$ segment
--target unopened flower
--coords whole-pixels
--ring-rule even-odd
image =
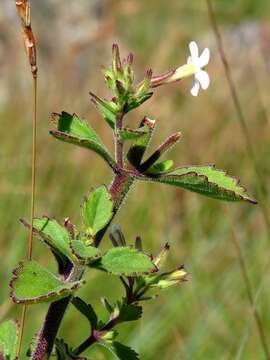
[[[184,267],[185,266],[180,266],[179,268],[170,272],[165,273],[157,275],[152,275],[145,278],[146,282],[146,285],[150,288],[157,288],[164,289],[174,285],[176,285],[187,280],[188,273],[186,271]]]

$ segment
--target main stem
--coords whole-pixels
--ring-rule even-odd
[[[116,116],[115,131],[115,139],[116,137],[115,146],[115,156],[117,164],[120,168],[123,168],[124,163],[123,158],[123,142],[121,138],[120,132],[122,128],[123,122],[123,116],[124,116],[123,112],[119,112]]]
[[[34,352],[31,358],[33,360],[46,360],[50,357],[57,334],[65,313],[72,297],[70,296],[52,303],[51,302],[42,327],[38,335]],[[122,128],[123,114],[118,113],[115,132],[115,147],[116,151],[115,154],[117,163],[119,167],[109,188],[110,193],[114,204],[114,208],[112,221],[120,207],[130,188],[134,181],[134,179],[123,168],[123,144],[118,130]],[[66,270],[65,279],[72,279],[72,281],[80,280],[82,276],[82,272],[77,273],[76,276],[71,276],[75,269],[71,268]],[[102,240],[108,227],[108,226],[98,233],[95,240],[95,245],[98,246]]]

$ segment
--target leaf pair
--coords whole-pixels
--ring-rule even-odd
[[[103,256],[98,248],[90,245],[91,237],[93,237],[108,224],[112,216],[112,202],[109,194],[106,188],[102,186],[91,193],[84,203],[82,209],[82,215],[85,231],[82,240],[71,223],[67,222],[62,226],[55,220],[47,218],[34,219],[33,229],[33,233],[49,246],[58,259],[66,260],[75,266],[87,266],[117,275],[126,275],[133,276],[139,274],[155,272],[155,266],[149,257],[143,253],[135,249],[124,246],[110,249]],[[34,261],[20,263],[13,273],[13,277],[10,284],[11,288],[11,295],[15,303],[29,303],[46,302],[54,301],[72,294],[83,282],[79,281],[75,282],[69,281],[56,276],[46,269]],[[90,237],[84,239],[85,235]]]
[[[61,225],[55,220],[45,217],[34,219],[33,230],[34,234],[44,242],[59,256],[68,258],[70,262],[83,261],[84,263],[88,263],[101,255],[98,249],[86,243],[87,239],[82,240],[78,237],[79,235],[74,233],[74,228],[72,224],[68,224],[66,227]],[[89,236],[92,238],[102,229],[108,224],[112,217],[113,213],[113,206],[110,195],[105,186],[101,186],[91,193],[88,198],[84,202],[82,208],[82,216],[85,233],[83,237]],[[69,234],[68,227],[72,227],[72,234]],[[22,221],[24,225],[28,226],[25,221]]]
[[[179,137],[179,132],[168,138],[145,162],[142,162],[143,156],[149,144],[155,126],[155,122],[149,118],[145,118],[137,130],[127,129],[122,129],[120,135],[124,141],[133,139],[134,141],[128,152],[127,157],[129,161],[143,176],[138,176],[138,179],[158,182],[176,186],[211,197],[216,199],[228,201],[248,201],[256,204],[256,200],[250,197],[247,193],[245,188],[239,184],[239,180],[228,175],[224,171],[216,169],[213,165],[201,166],[186,166],[170,171],[173,164],[171,160],[157,162],[158,158],[178,141]],[[56,120],[57,130],[51,132],[53,136],[63,141],[87,148],[94,151],[103,157],[103,159],[114,169],[116,166],[115,162],[93,129],[76,115],[71,115],[63,111],[62,114],[53,114]]]
[[[50,302],[55,301],[70,295],[78,289],[85,282],[81,281],[71,281],[63,280],[52,273],[34,261],[26,261],[20,263],[14,271],[10,284],[11,290],[11,296],[14,302],[20,304],[32,304],[42,302]],[[96,261],[88,265],[93,268],[100,269],[112,274],[133,276],[145,273],[150,273],[157,270],[148,256],[134,249],[127,247],[118,247],[110,250]]]

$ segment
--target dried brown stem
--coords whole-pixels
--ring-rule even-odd
[[[31,225],[29,231],[27,257],[28,261],[32,259],[33,245],[33,222],[35,210],[35,199],[36,177],[36,146],[37,142],[36,138],[37,132],[37,74],[38,70],[37,66],[36,43],[34,35],[31,27],[30,4],[29,0],[18,0],[16,3],[17,10],[22,23],[22,33],[24,44],[32,75],[32,108],[32,153],[31,176],[31,195],[30,218]],[[26,305],[23,305],[21,316],[18,344],[16,354],[19,359],[22,344],[22,340],[24,331],[26,315],[27,310]]]

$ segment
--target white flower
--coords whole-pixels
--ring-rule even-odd
[[[201,86],[204,90],[208,88],[210,81],[210,79],[208,73],[201,68],[205,67],[209,62],[210,56],[210,52],[208,48],[205,48],[200,56],[199,55],[199,50],[197,45],[195,41],[191,41],[189,45],[190,53],[187,63],[194,66],[194,76],[193,85],[191,90],[191,94],[196,97]]]
[[[189,45],[190,53],[186,64],[175,69],[169,71],[165,73],[158,76],[155,76],[150,79],[150,85],[152,88],[166,84],[175,82],[187,77],[193,76],[194,78],[191,93],[193,96],[197,96],[200,88],[207,89],[209,85],[210,81],[208,73],[201,68],[205,67],[209,62],[210,56],[210,52],[208,48],[205,48],[199,57],[199,52],[198,47],[195,41],[191,41]]]

